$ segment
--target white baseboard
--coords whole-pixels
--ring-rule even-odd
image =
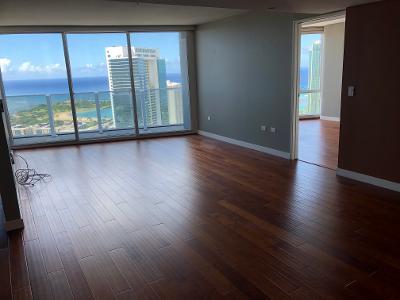
[[[200,130],[198,130],[198,134],[204,136],[218,140],[250,149],[258,151],[272,155],[287,159],[290,159],[290,153],[281,151],[274,149],[254,144],[234,139],[223,136],[208,132]]]
[[[339,117],[335,117],[323,116],[321,114],[320,119],[322,120],[333,121],[340,122],[340,118]]]
[[[17,220],[6,221],[5,224],[5,229],[7,232],[15,230],[22,229],[24,228],[24,224],[22,219],[15,219]]]
[[[400,192],[400,183],[390,181],[378,178],[363,174],[351,171],[338,168],[337,171],[337,175],[355,180],[373,185],[384,188],[399,192]]]

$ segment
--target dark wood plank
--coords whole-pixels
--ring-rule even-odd
[[[11,285],[10,276],[9,252],[9,251],[8,247],[3,249],[0,249],[0,297],[2,299],[11,299],[12,297]]]
[[[305,119],[299,121],[299,132],[298,155],[299,159],[308,162],[313,163],[333,169],[337,169],[339,146],[339,140],[340,122],[315,119]]]
[[[24,289],[29,290],[30,288],[29,278],[24,249],[23,240],[23,236],[22,232],[18,231],[14,231],[9,234],[10,248],[11,277],[12,286],[13,290]]]
[[[15,299],[51,299],[55,298],[98,299],[154,299],[158,298],[241,299],[313,299],[378,298],[391,299],[400,294],[400,248],[398,244],[400,237],[400,194],[336,177],[335,171],[300,162],[292,162],[198,136],[181,137],[19,151],[35,168],[52,175],[53,181],[38,184],[34,189],[20,189],[21,210],[26,226],[23,234],[10,236],[11,289]]]

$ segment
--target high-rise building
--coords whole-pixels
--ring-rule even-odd
[[[321,80],[321,41],[317,40],[312,44],[312,48],[309,52],[309,64],[308,85],[308,90],[320,90]],[[321,100],[319,92],[309,94],[309,111],[313,114],[320,114],[320,104]]]
[[[132,110],[132,99],[130,90],[131,88],[131,82],[129,66],[128,51],[127,47],[106,47],[106,56],[110,94],[113,118],[115,128],[130,128],[134,127],[134,124]]]
[[[172,82],[168,80],[167,82],[168,112],[168,120],[169,124],[182,124],[184,123],[183,116],[183,108],[182,87],[180,83],[178,83]]]
[[[157,126],[168,124],[168,97],[166,87],[166,68],[165,59],[160,58],[159,49],[132,47],[132,57],[135,91],[137,100],[138,116],[138,122],[140,127]],[[112,105],[115,123],[116,128],[125,127],[132,127],[133,118],[131,116],[132,108],[127,106],[127,94],[120,95],[121,92],[131,88],[128,52],[128,48],[122,46],[106,47],[106,56],[110,91],[112,91]]]

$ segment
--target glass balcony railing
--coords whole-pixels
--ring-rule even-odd
[[[300,117],[311,116],[318,116],[320,115],[321,103],[321,94],[319,90],[307,90],[305,91],[301,91],[299,95],[299,115]]]
[[[52,111],[48,96],[43,95],[29,95],[25,96],[13,96],[7,97],[7,106],[10,118],[9,122],[11,126],[13,135],[16,138],[25,136],[42,135],[50,135],[51,131],[50,120],[54,120],[52,115],[49,114]]]
[[[156,127],[179,125],[184,124],[183,115],[184,117],[183,108],[182,88],[168,88],[165,89],[136,90],[136,99],[138,114],[138,120],[139,128],[145,130]]]
[[[52,94],[50,95],[33,95],[11,96],[7,97],[7,106],[10,117],[9,121],[14,139],[25,137],[55,136],[74,133],[74,124],[69,94]],[[76,93],[74,95],[77,124],[79,133],[88,133],[92,132],[101,133],[109,131],[134,129],[134,113],[131,90],[111,91]],[[181,88],[168,88],[164,89],[135,90],[138,116],[139,129],[146,131],[152,128],[179,125],[183,125],[183,105]]]

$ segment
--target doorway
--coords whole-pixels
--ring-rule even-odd
[[[296,22],[296,42],[295,78],[294,121],[292,157],[310,163],[336,170],[338,161],[340,125],[340,111],[344,40],[345,14],[342,13]]]

